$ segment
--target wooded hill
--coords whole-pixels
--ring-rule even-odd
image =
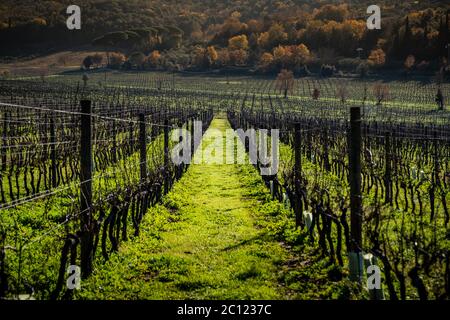
[[[0,5],[0,55],[18,56],[91,44],[109,51],[119,51],[128,56],[139,53],[146,57],[153,55],[153,61],[139,59],[135,67],[143,68],[147,65],[154,68],[183,69],[191,68],[203,70],[233,66],[254,67],[266,72],[287,68],[299,72],[310,64],[346,67],[353,69],[361,66],[361,58],[368,63],[363,68],[402,65],[409,56],[414,56],[414,65],[421,68],[437,67],[449,53],[446,46],[449,41],[449,5],[442,1],[418,1],[414,2],[378,1],[382,9],[382,30],[368,30],[366,25],[368,1],[295,0],[290,1],[251,0],[230,1],[191,0],[187,1],[163,0],[154,1],[144,0],[88,0],[76,1],[82,11],[82,29],[78,31],[69,31],[66,26],[66,7],[74,2],[67,0],[54,1],[5,0]]]

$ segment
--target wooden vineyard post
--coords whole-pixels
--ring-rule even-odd
[[[299,227],[302,225],[303,206],[300,187],[302,171],[301,152],[302,143],[301,128],[300,123],[295,123],[295,135],[294,139],[295,157],[294,175],[295,181],[295,190],[297,197],[298,210],[296,210],[296,226]]]
[[[5,259],[6,261],[6,251],[5,247],[6,237],[6,232],[2,230],[0,234],[0,297],[3,301],[4,296],[5,298],[8,287],[8,278],[6,272]]]
[[[172,91],[176,90],[175,89],[175,70],[172,74]]]
[[[324,161],[324,167],[327,172],[331,171],[329,156],[329,144],[328,131],[326,128],[323,130],[324,144],[324,155],[323,153]]]
[[[50,119],[50,148],[51,168],[51,180],[52,188],[56,188],[57,186],[57,178],[56,157],[56,142],[55,123],[53,115]]]
[[[81,191],[80,199],[81,219],[81,268],[82,278],[86,278],[92,273],[93,253],[93,237],[92,208],[92,168],[93,164],[92,149],[92,118],[91,113],[92,109],[90,100],[83,100],[81,103],[81,124],[80,169]]]
[[[145,115],[141,113],[140,115],[139,113],[139,139],[140,161],[140,178],[141,182],[145,181],[147,177],[147,153],[146,134],[146,130]]]
[[[112,126],[113,145],[112,146],[112,162],[115,163],[117,162],[117,129],[115,120],[111,120],[113,121]]]
[[[361,181],[361,118],[360,107],[353,107],[349,110],[351,111],[350,129],[348,137],[349,153],[349,172],[350,194],[351,220],[351,230],[349,254],[349,258],[350,280],[361,283],[363,275],[362,242],[362,219],[363,215],[362,208]]]
[[[169,123],[167,119],[164,122],[164,159],[165,175],[164,188],[164,192],[166,195],[169,191],[169,180],[170,182],[169,175]]]
[[[434,132],[433,137],[433,160],[434,158],[433,164],[434,178],[433,180],[435,185],[438,186],[440,182],[439,173],[440,168],[439,165],[439,156],[438,141],[438,137],[437,132]]]
[[[7,111],[4,111],[3,116],[2,145],[2,170],[3,172],[6,171],[7,153],[7,147],[8,143],[7,139],[8,131],[8,115]]]
[[[432,151],[433,167],[433,175],[432,179],[433,185],[430,191],[430,222],[433,222],[435,218],[436,212],[436,202],[435,204],[436,198],[436,190],[440,183],[439,180],[439,160],[438,155],[439,157],[438,144],[438,138],[437,133],[435,130],[433,133]]]
[[[391,173],[391,138],[390,133],[387,133],[385,137],[385,204],[392,203],[392,192]]]
[[[196,150],[195,149],[195,118],[192,118],[191,121],[190,133],[191,135],[191,163],[193,162],[194,154]]]
[[[128,131],[129,149],[129,153],[131,154],[135,151],[134,146],[134,132],[133,121],[130,121],[129,124]],[[130,111],[130,119],[133,119],[134,116],[132,111]]]

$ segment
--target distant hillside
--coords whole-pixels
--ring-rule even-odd
[[[448,54],[446,44],[450,42],[449,19],[447,12],[450,6],[443,1],[377,1],[382,8],[382,30],[371,31],[366,29],[367,7],[372,1],[293,0],[287,1],[253,0],[229,1],[191,0],[186,1],[170,0],[109,0],[91,0],[77,1],[82,10],[82,31],[68,31],[65,24],[67,18],[66,9],[74,1],[66,0],[55,1],[29,0],[3,0],[0,5],[0,42],[0,56],[19,56],[66,49],[93,43],[100,50],[119,51],[128,56],[135,52],[141,52],[147,59],[148,65],[153,68],[202,69],[221,68],[225,66],[245,66],[269,72],[283,68],[295,69],[299,72],[309,65],[338,65],[355,69],[361,65],[355,58],[367,59],[370,68],[402,64],[409,55],[414,55],[414,65],[425,67],[439,65]],[[144,67],[145,61],[136,59],[127,66]],[[153,52],[153,62],[148,58]]]

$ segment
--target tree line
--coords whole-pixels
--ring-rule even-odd
[[[124,2],[86,0],[82,6],[82,30],[74,32],[65,29],[65,1],[36,1],[34,6],[8,1],[0,7],[0,40],[10,44],[0,50],[0,54],[20,53],[28,48],[35,50],[40,47],[91,44],[110,52],[119,52],[128,57],[149,56],[158,53],[159,57],[152,66],[168,69],[189,69],[204,70],[235,66],[254,68],[261,72],[278,72],[283,69],[292,70],[296,73],[308,72],[307,66],[317,66],[329,73],[336,68],[356,71],[364,73],[371,68],[404,67],[409,70],[414,68],[427,70],[447,64],[450,53],[448,45],[450,41],[449,5],[443,4],[437,7],[430,1],[394,5],[394,1],[380,1],[382,12],[382,30],[368,30],[366,26],[366,4],[362,1],[337,4],[320,1],[299,1],[276,3],[266,0],[222,1],[218,3],[199,0],[183,3],[168,0],[151,2],[136,0]],[[133,59],[135,67],[144,66],[149,59]]]

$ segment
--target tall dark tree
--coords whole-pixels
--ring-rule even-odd
[[[450,23],[449,19],[450,14],[450,10],[447,10],[446,15],[446,20],[444,34],[444,50],[444,55],[448,60],[450,57],[450,48],[447,46],[450,46]],[[447,62],[450,63],[450,61]]]
[[[440,22],[438,30],[439,34],[438,33],[437,47],[437,51],[439,55],[439,57],[444,57],[445,55],[445,35],[444,30],[445,28],[443,22],[442,15],[440,18]]]
[[[393,44],[391,50],[391,55],[396,58],[398,59],[401,58],[402,53],[401,52],[400,38],[400,34],[398,30],[394,37]]]
[[[411,54],[411,45],[412,35],[410,23],[408,15],[405,20],[405,29],[402,44],[402,53],[403,57],[405,57],[410,54]]]

